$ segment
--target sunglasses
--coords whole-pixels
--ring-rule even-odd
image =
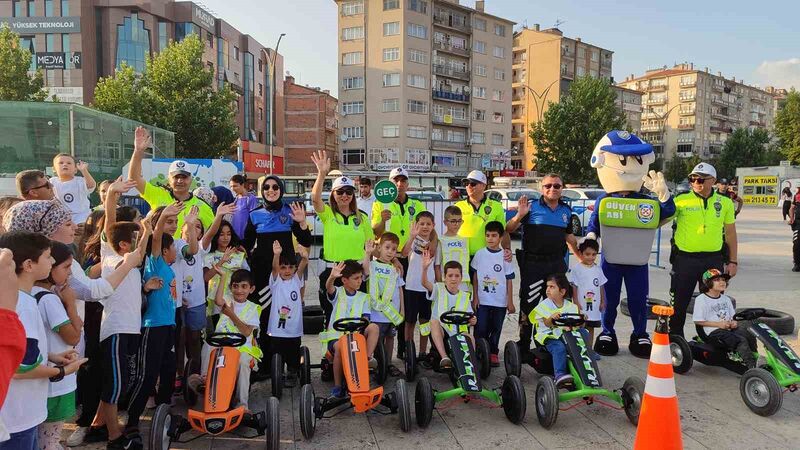
[[[550,188],[557,190],[561,189],[563,187],[561,184],[557,184],[557,183],[555,184],[544,184],[543,187],[545,189],[552,189]]]
[[[52,187],[51,183],[49,181],[45,181],[45,183],[41,185],[33,187],[28,190],[28,192],[44,188],[51,189]]]
[[[262,187],[262,191],[266,191],[270,190],[270,189],[274,191],[278,191],[280,190],[280,186],[276,184],[266,184]]]
[[[465,181],[463,182],[463,186],[465,186],[474,187],[480,184],[482,184],[481,183],[474,181]]]
[[[693,184],[702,184],[706,182],[706,181],[711,178],[693,177],[689,177],[688,181]]]
[[[339,189],[335,191],[338,195],[350,195],[350,196],[354,195],[354,189],[350,188],[351,189]]]

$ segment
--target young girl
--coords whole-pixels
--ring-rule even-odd
[[[72,254],[68,245],[53,241],[50,254],[54,260],[50,275],[47,279],[37,282],[31,292],[37,302],[39,311],[46,329],[48,346],[51,352],[60,353],[72,350],[80,342],[83,324],[76,307],[76,296],[73,290],[66,286],[67,281],[71,274]],[[46,421],[39,427],[39,443],[42,450],[59,450],[63,448],[59,443],[64,421],[73,417],[75,413],[75,393],[77,386],[76,374],[71,374],[56,382],[50,382],[47,405],[48,413]]]
[[[214,327],[219,319],[220,308],[213,302],[221,279],[218,270],[226,274],[229,279],[233,272],[239,269],[251,270],[246,258],[246,254],[241,248],[239,239],[234,232],[231,224],[218,215],[206,233],[214,233],[210,245],[210,251],[204,258],[204,281],[208,283],[207,303]],[[233,297],[228,285],[223,286],[225,303],[231,304]]]

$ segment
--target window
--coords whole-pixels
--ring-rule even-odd
[[[505,73],[503,70],[495,68],[494,71],[494,78],[497,80],[501,80],[501,81],[505,80]]]
[[[399,48],[386,48],[384,49],[383,50],[383,60],[384,62],[391,61],[396,61],[400,59],[400,52]]]
[[[411,138],[420,139],[427,139],[427,127],[423,126],[415,126],[409,125],[407,128],[407,137]]]
[[[505,48],[497,46],[496,45],[493,49],[493,56],[497,58],[504,58],[505,52]]]
[[[494,27],[494,34],[497,36],[501,36],[501,37],[505,36],[506,30],[505,25],[495,24]]]
[[[504,95],[503,96],[504,92],[501,90],[493,90],[492,97],[493,100],[496,101],[503,101]]]
[[[28,16],[31,17],[35,17],[36,15],[35,8],[35,4],[33,0],[29,0],[28,3]]]
[[[343,133],[347,138],[352,139],[360,139],[364,137],[364,126],[357,126],[353,127],[343,127]]]
[[[399,22],[389,22],[383,24],[383,35],[385,36],[400,35],[400,26]]]
[[[364,39],[364,28],[361,26],[358,27],[350,27],[342,29],[342,34],[341,38],[343,41],[359,39]]]
[[[479,76],[486,77],[487,75],[487,67],[483,65],[477,64],[475,64],[474,68],[475,74]]]
[[[12,16],[15,17],[24,17],[23,2],[22,0],[13,0],[12,11]]]
[[[592,50],[591,53],[591,61],[595,62],[599,61],[599,51],[597,50]]]
[[[577,55],[578,59],[585,59],[585,48],[580,46],[578,46],[577,51]]]
[[[65,52],[70,52],[70,35],[68,34],[63,34],[61,35],[62,39],[62,51]],[[70,68],[72,67],[67,67]]]
[[[263,96],[263,85],[262,83],[258,83],[258,88],[257,93],[258,91],[258,96]]]
[[[428,110],[428,106],[427,102],[415,100],[408,100],[407,107],[407,112],[412,113],[427,114]]]
[[[484,19],[479,18],[475,17],[473,23],[473,27],[478,30],[482,31],[486,31],[487,27],[487,21]]]
[[[502,124],[504,121],[504,117],[503,113],[498,112],[494,112],[496,113],[493,113],[492,121],[493,123]]]
[[[342,4],[341,15],[343,16],[347,16],[363,14],[364,11],[363,0],[354,1],[346,2]]]
[[[259,72],[263,72],[263,62],[259,57],[258,62],[258,70]]]
[[[61,16],[69,16],[69,0],[61,0]]]
[[[427,29],[425,26],[408,22],[408,36],[415,37],[423,39],[427,39]]]
[[[475,144],[485,144],[485,134],[482,132],[472,132],[472,143]]]
[[[383,77],[383,86],[386,87],[399,86],[400,84],[400,73],[393,73],[389,74],[384,74]]]
[[[576,73],[578,77],[584,77],[586,72],[584,67],[582,66],[578,66],[576,70]]]
[[[474,96],[477,98],[485,99],[486,97],[486,91],[485,87],[474,87]]]
[[[343,90],[360,89],[364,87],[364,77],[348,77],[343,79],[342,86]]]
[[[395,138],[400,136],[400,125],[383,125],[382,132],[382,136],[385,138]]]
[[[341,108],[343,114],[364,114],[364,101],[354,101],[352,102],[343,102]]]
[[[427,14],[427,10],[428,2],[424,0],[408,0],[408,9],[423,14]]]
[[[45,16],[47,17],[51,17],[54,15],[53,0],[45,0]]]
[[[427,64],[427,52],[420,50],[413,49],[409,49],[409,61],[418,63],[423,64]]]
[[[258,120],[263,120],[263,108],[258,108]]]
[[[343,54],[342,59],[342,65],[355,65],[363,63],[363,52],[349,52]]]
[[[168,35],[167,28],[168,24],[167,22],[159,21],[158,24],[159,51],[160,52],[164,50],[168,45]]]
[[[399,7],[400,0],[383,0],[383,10],[385,11],[389,10],[398,9]]]
[[[598,71],[595,69],[590,69],[590,77],[595,78],[597,78],[598,74]]]
[[[395,98],[389,99],[383,99],[383,105],[382,112],[399,112],[400,110],[399,103],[399,99]]]
[[[409,74],[407,77],[407,82],[408,86],[419,88],[426,88],[427,86],[426,78],[421,75],[417,75]]]
[[[486,110],[477,109],[473,109],[473,120],[478,121],[485,121]]]
[[[139,19],[137,12],[128,17],[124,17],[123,24],[117,26],[117,33],[116,66],[118,70],[124,61],[138,73],[144,72],[146,59],[150,54],[150,31],[145,29],[143,20]]]
[[[474,41],[473,44],[473,50],[477,53],[486,54],[486,43],[481,41]]]
[[[365,149],[342,149],[342,163],[346,165],[361,165],[365,164]]]
[[[492,144],[495,145],[499,145],[497,146],[503,145],[504,137],[504,135],[500,134],[492,134]]]
[[[234,60],[239,61],[240,57],[240,51],[238,47],[234,46]]]

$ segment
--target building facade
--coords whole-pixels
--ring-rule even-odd
[[[642,104],[643,92],[626,88],[619,86],[612,86],[616,96],[616,106],[625,116],[626,121],[625,126],[631,130],[636,135],[640,134],[642,110]]]
[[[675,156],[688,158],[696,155],[702,158],[711,158],[719,155],[725,141],[735,129],[742,127],[772,129],[775,112],[773,96],[762,89],[744,84],[743,80],[725,78],[721,73],[713,74],[708,69],[696,70],[693,64],[683,63],[669,69],[665,67],[647,71],[644,76],[636,77],[632,75],[619,84],[623,87],[644,92],[641,125],[641,137],[655,146],[657,155],[668,160]]]
[[[0,2],[0,23],[6,23],[21,36],[21,44],[32,53],[31,69],[42,69],[46,88],[61,101],[90,105],[93,99],[94,88],[101,77],[111,76],[123,62],[140,72],[144,69],[147,57],[154,56],[172,41],[180,41],[192,33],[198,35],[205,44],[203,60],[215,76],[217,86],[229,85],[237,95],[236,117],[241,139],[250,152],[264,155],[272,147],[277,158],[283,157],[283,58],[197,4],[190,1],[150,0],[12,0]],[[277,82],[272,82],[273,62]]]
[[[541,30],[538,24],[531,28],[524,28],[514,34],[513,49],[512,146],[512,163],[516,169],[532,170],[536,150],[529,135],[532,124],[541,121],[550,102],[557,103],[568,91],[570,83],[578,77],[588,76],[602,78],[612,82],[612,66],[613,52],[585,42],[580,38],[573,39],[563,36],[562,31],[556,28]]]
[[[295,78],[287,75],[284,88],[285,98],[285,149],[287,163],[284,174],[289,175],[303,175],[316,173],[316,169],[311,159],[312,153],[318,150],[325,150],[332,159],[332,165],[334,169],[338,168],[339,157],[338,150],[338,100],[327,90],[305,86],[295,84]]]
[[[510,165],[511,111],[511,59],[513,22],[485,13],[483,1],[477,1],[474,8],[465,7],[456,0],[336,0],[338,10],[340,137],[341,165],[343,169],[385,171],[402,164],[412,171],[437,171],[463,175],[472,169],[504,168]]]

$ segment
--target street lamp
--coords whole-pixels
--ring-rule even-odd
[[[274,155],[275,139],[274,132],[275,128],[276,112],[275,99],[277,91],[276,78],[276,61],[280,44],[282,39],[287,34],[281,33],[279,37],[272,56],[262,47],[261,51],[266,57],[271,66],[271,76],[272,82],[270,85],[272,89],[272,94],[270,100],[270,109],[271,107],[268,133],[270,144],[270,174],[272,174],[274,170]],[[265,72],[265,82],[268,75]]]

